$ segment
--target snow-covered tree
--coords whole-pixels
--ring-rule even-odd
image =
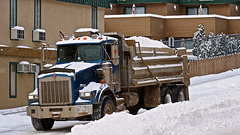
[[[200,52],[200,46],[202,47],[205,46],[201,43],[203,42],[203,38],[207,37],[206,36],[206,33],[203,25],[201,24],[199,24],[197,30],[198,31],[194,33],[193,42],[193,55],[197,56]]]
[[[213,32],[210,32],[208,39],[206,36],[206,33],[202,24],[200,24],[199,26],[198,24],[197,32],[194,33],[193,42],[193,55],[198,56],[200,57],[198,58],[204,59],[213,57],[217,57],[226,55],[230,54],[239,53],[240,49],[240,41],[239,41],[233,37],[228,37],[230,36],[223,34],[225,33],[218,34],[216,37]]]

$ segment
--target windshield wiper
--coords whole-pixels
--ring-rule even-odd
[[[85,62],[85,61],[82,55],[79,53],[80,58]]]
[[[78,54],[78,50],[77,50],[74,56],[75,58],[73,59],[78,60],[78,56],[80,56],[81,60],[85,62],[84,58],[83,57],[79,52]]]

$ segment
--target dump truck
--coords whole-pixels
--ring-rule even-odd
[[[190,83],[188,71],[188,63],[186,54],[186,49],[179,49],[175,50],[170,48],[149,47],[131,39],[126,39],[121,33],[115,32],[101,34],[97,29],[80,29],[74,32],[74,36],[70,37],[62,36],[62,39],[56,43],[57,49],[57,64],[49,69],[41,71],[38,76],[38,87],[34,92],[29,94],[28,99],[27,115],[31,117],[33,127],[37,130],[50,130],[55,121],[72,120],[79,120],[84,121],[97,120],[103,117],[107,114],[127,110],[133,115],[137,114],[140,108],[150,109],[156,107],[161,104],[189,100],[189,96],[188,87]]]

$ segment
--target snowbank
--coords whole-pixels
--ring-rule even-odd
[[[164,44],[163,43],[163,42],[155,40],[150,39],[146,37],[144,37],[138,36],[140,37],[132,36],[134,37],[126,38],[126,40],[133,40],[133,39],[138,42],[140,42],[140,46],[142,47],[146,47],[161,48],[170,48]],[[137,44],[136,44],[137,46],[139,45]]]
[[[122,112],[109,115],[98,121],[91,122],[86,125],[77,125],[73,127],[71,132],[69,135],[85,134],[86,135],[98,134],[105,135],[134,135],[132,134],[141,135],[146,135],[144,134],[153,135],[181,135],[198,134],[203,133],[207,131],[211,131],[214,127],[224,127],[239,123],[240,121],[240,92],[237,91],[232,93],[213,96],[210,98],[206,97],[200,98],[196,101],[177,103],[173,104],[161,105],[156,108],[141,114],[135,116],[131,115],[126,112]]]

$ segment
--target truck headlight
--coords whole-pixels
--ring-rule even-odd
[[[28,100],[31,101],[38,101],[38,95],[28,95]]]
[[[79,92],[79,96],[82,98],[91,98],[91,92]]]

